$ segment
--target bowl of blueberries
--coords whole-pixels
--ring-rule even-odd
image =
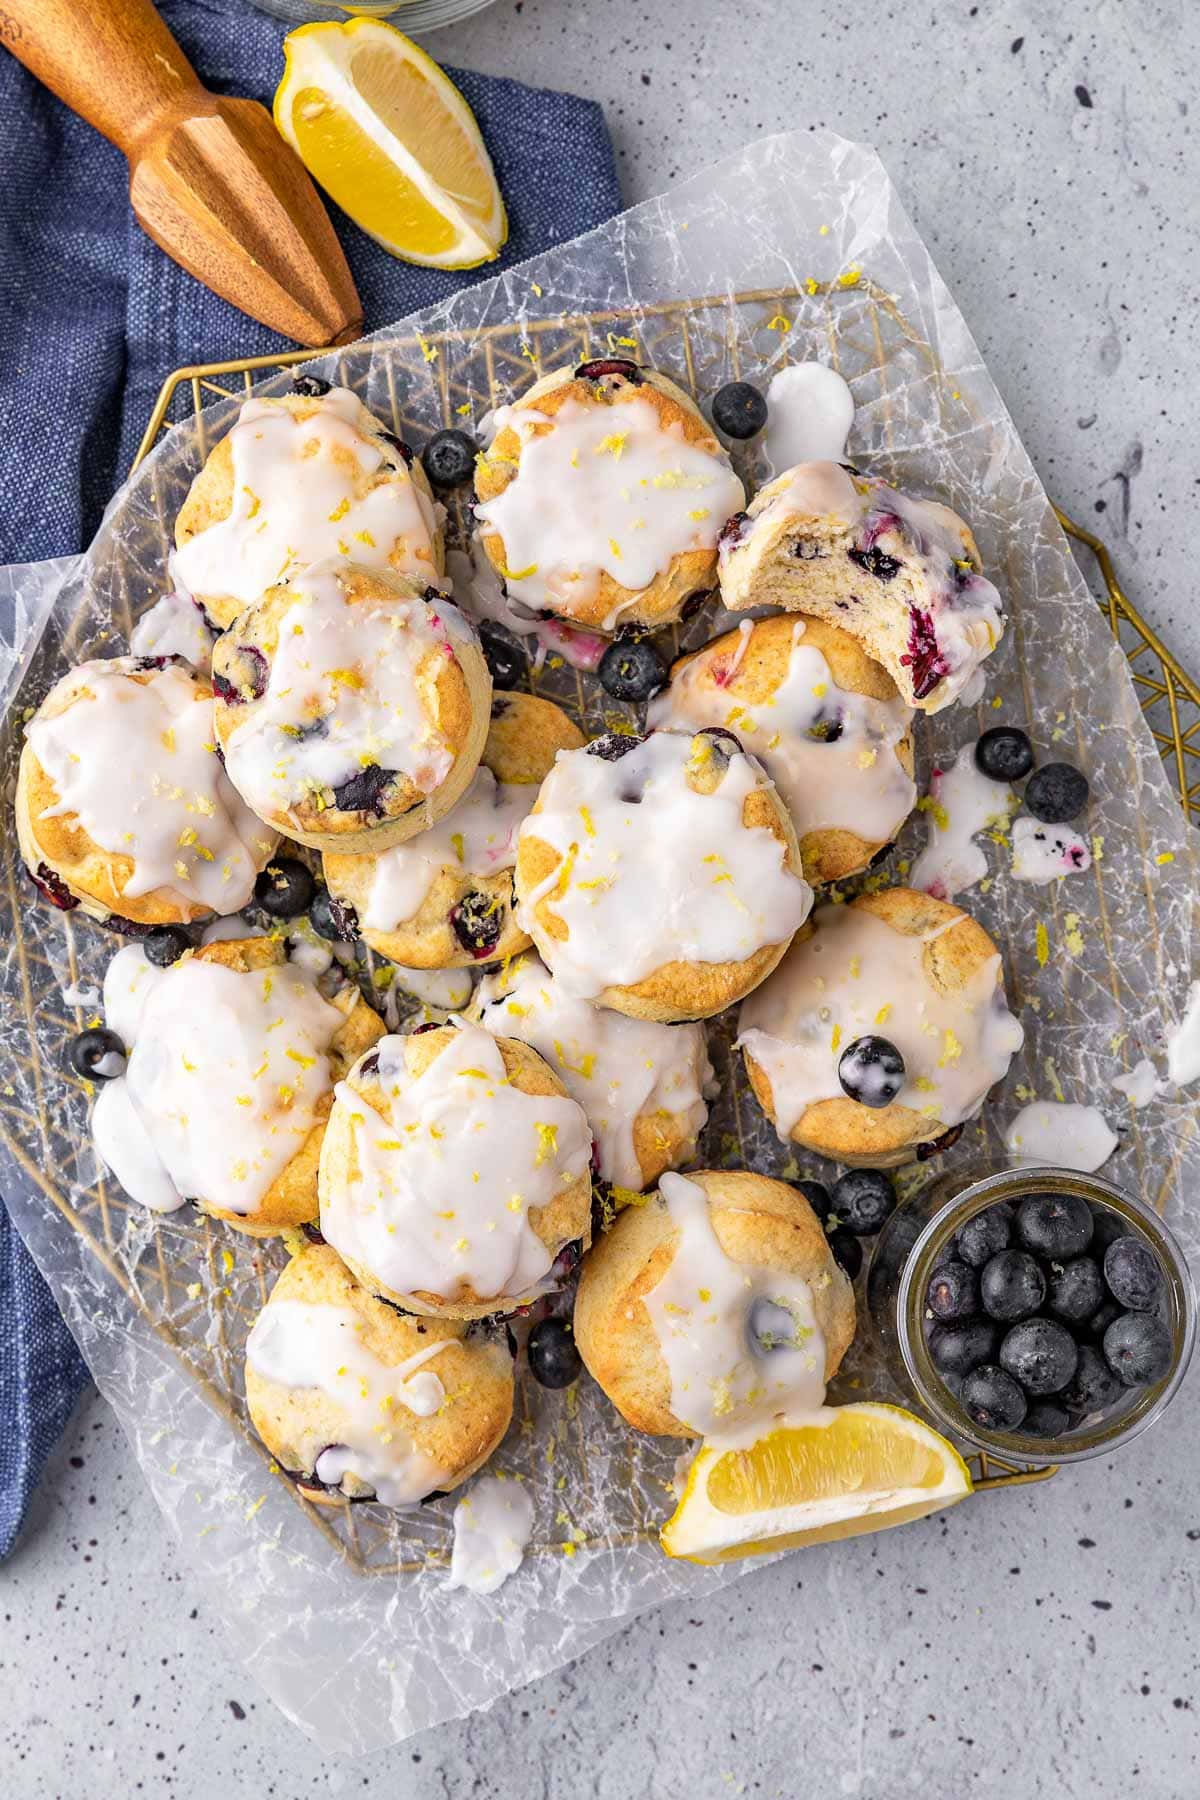
[[[974,1179],[938,1182],[895,1211],[878,1242],[868,1279],[868,1307],[892,1372],[941,1429],[1001,1458],[1030,1463],[1063,1463],[1107,1452],[1136,1435],[1162,1413],[1186,1372],[1195,1334],[1195,1294],[1183,1254],[1167,1226],[1147,1204],[1098,1177],[1054,1168],[1022,1168]]]

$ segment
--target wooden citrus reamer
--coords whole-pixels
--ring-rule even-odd
[[[267,326],[309,346],[348,342],[362,333],[362,310],[347,263],[318,194],[296,155],[279,136],[266,109],[256,101],[215,95],[203,86],[150,0],[0,0],[0,42],[59,97],[119,148],[130,162],[130,202],[143,229],[168,255],[215,292]]]

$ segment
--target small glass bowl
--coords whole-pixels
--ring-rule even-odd
[[[315,22],[345,23],[354,18],[363,17],[387,20],[405,33],[426,32],[456,23],[486,8],[493,0],[344,0],[343,4],[335,0],[253,0],[258,7],[296,25]]]
[[[1056,1168],[1019,1168],[991,1174],[968,1170],[945,1176],[897,1208],[877,1239],[867,1279],[868,1309],[890,1373],[940,1429],[1002,1459],[1018,1463],[1063,1464],[1106,1453],[1136,1436],[1163,1412],[1183,1379],[1192,1353],[1196,1327],[1196,1295],[1185,1259],[1171,1231],[1148,1205],[1097,1176]],[[1166,1276],[1166,1296],[1160,1309],[1174,1340],[1172,1366],[1161,1382],[1133,1389],[1106,1415],[1089,1417],[1055,1439],[983,1430],[972,1421],[933,1364],[927,1342],[925,1297],[929,1279],[949,1238],[972,1216],[1003,1200],[1014,1204],[1031,1193],[1068,1192],[1119,1215],[1155,1252]]]

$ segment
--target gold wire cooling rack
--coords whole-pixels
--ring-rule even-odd
[[[230,1239],[203,1217],[182,1226],[157,1216],[148,1247],[131,1268],[119,1249],[129,1205],[102,1176],[76,1203],[69,1180],[76,1157],[70,1123],[49,1116],[37,1051],[31,1040],[28,1057],[14,1058],[33,1105],[0,1099],[0,1138],[26,1177],[65,1218],[158,1338],[181,1362],[211,1405],[247,1440],[281,1481],[240,1406],[239,1350],[254,1313],[266,1298],[274,1268],[255,1253],[253,1280],[235,1296],[229,1293]],[[417,358],[436,365],[440,424],[454,424],[464,413],[475,419],[552,367],[629,346],[630,315],[612,312],[485,327],[465,348],[457,332],[396,338],[396,363]],[[1056,509],[1063,530],[1093,553],[1103,588],[1095,597],[1128,661],[1143,710],[1189,821],[1200,815],[1200,688],[1123,594],[1105,543]],[[804,301],[789,288],[636,309],[637,355],[646,362],[662,361],[697,391],[710,387],[717,366],[734,375],[778,346],[771,333],[777,314]],[[258,381],[314,358],[308,350],[185,367],[170,375],[161,389],[132,467],[136,468],[173,424],[195,432],[195,467],[211,449],[206,404],[242,400]],[[445,1559],[445,1539],[400,1539],[381,1508],[349,1505],[313,1506],[288,1483],[288,1491],[339,1554],[364,1574],[412,1572]],[[7,910],[16,948],[24,1010],[31,1028],[40,1006],[60,1004],[56,974],[23,927],[19,860],[10,832],[1,845],[0,927]],[[896,342],[915,349],[935,368],[933,353],[913,332],[891,298],[864,280],[866,307],[858,350],[865,364],[880,367]],[[979,1452],[970,1459],[977,1488],[986,1490],[1048,1479],[1056,1468],[1021,1467]],[[577,1455],[586,1468],[588,1450],[582,1421],[568,1408],[561,1430],[561,1454]],[[613,1546],[654,1536],[656,1527],[644,1517],[630,1531],[595,1529],[584,1541]],[[154,493],[164,557],[170,546],[168,524],[182,497],[156,488]],[[65,915],[70,983],[80,981],[75,918]],[[410,423],[394,382],[389,383],[392,428],[402,436]],[[353,386],[354,345],[339,353],[339,376]],[[530,1546],[534,1554],[561,1554],[562,1542]],[[200,1267],[207,1275],[205,1298],[189,1278]],[[64,1019],[64,1040],[85,1021]],[[124,593],[114,615],[136,604]],[[527,1398],[518,1425],[530,1429]],[[630,1451],[629,1476],[636,1466],[637,1448]],[[579,711],[588,710],[580,684]],[[466,525],[458,501],[456,525]]]

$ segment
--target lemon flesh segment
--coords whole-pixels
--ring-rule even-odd
[[[949,1505],[971,1492],[970,1474],[953,1446],[902,1408],[867,1403],[823,1410],[808,1419],[778,1426],[744,1450],[703,1446],[692,1466],[681,1502],[660,1535],[666,1554],[707,1564],[812,1544],[831,1542],[905,1523]]]
[[[399,31],[378,21],[358,19],[345,24],[319,23],[296,29],[285,40],[286,69],[275,96],[275,125],[320,185],[356,223],[393,255],[428,266],[466,268],[494,259],[507,236],[507,221],[490,159],[467,102],[435,63]]]

